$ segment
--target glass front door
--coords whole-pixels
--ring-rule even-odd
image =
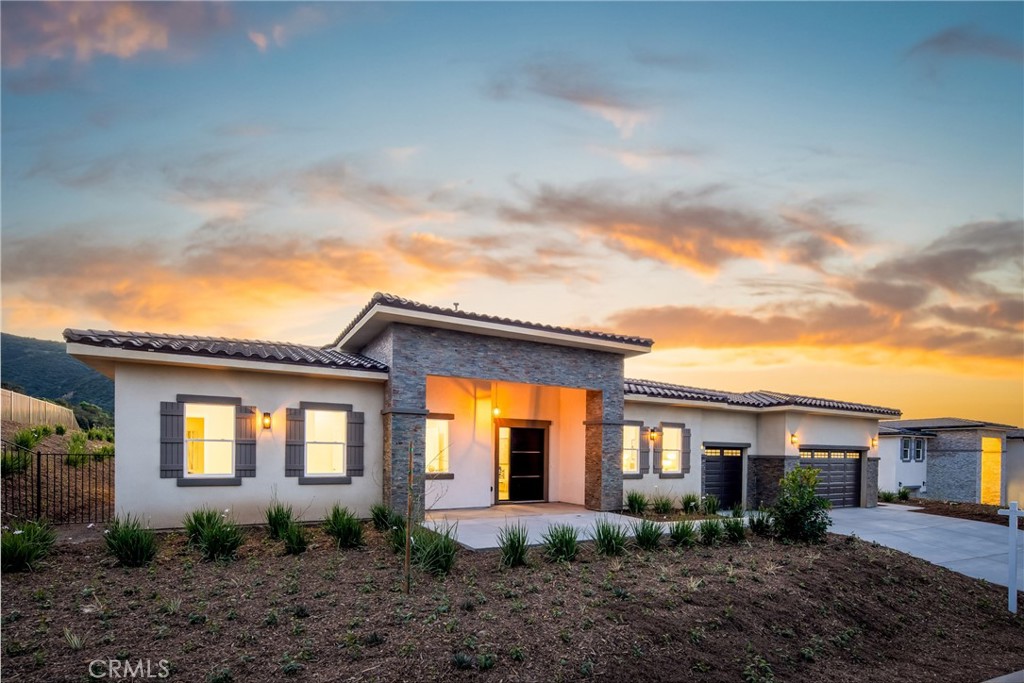
[[[508,427],[500,427],[498,431],[498,502],[509,502],[545,501],[545,464],[546,458],[545,447],[546,439],[545,428]]]

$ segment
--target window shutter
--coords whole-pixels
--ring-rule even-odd
[[[363,476],[364,470],[364,412],[348,412],[348,418],[346,452],[346,475],[351,476]]]
[[[644,474],[650,471],[650,427],[642,427],[640,431],[640,441],[638,445],[639,453],[639,473]]]
[[[682,434],[681,473],[689,473],[691,466],[691,430],[688,428],[683,428]]]
[[[184,404],[175,402],[160,402],[160,478],[180,478],[184,476]]]
[[[300,477],[305,475],[305,427],[304,423],[305,411],[300,409],[287,408],[286,413],[285,475],[289,477]]]
[[[657,438],[656,439],[653,444],[652,473],[660,473],[662,470],[662,438]],[[662,432],[662,436],[663,438],[663,430]]]
[[[235,477],[255,477],[256,473],[256,414],[257,410],[255,406],[238,406],[236,410],[235,431]]]

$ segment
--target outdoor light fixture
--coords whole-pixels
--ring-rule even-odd
[[[878,444],[878,440],[877,436],[871,438],[870,443],[872,448],[876,448]]]
[[[501,408],[495,407],[492,412],[495,417],[496,417],[500,416],[501,412]]]
[[[657,438],[658,430],[655,426],[649,430],[649,437],[650,441],[654,442]]]
[[[272,424],[272,420],[271,413],[265,411],[262,416],[262,425],[263,429],[270,429]]]
[[[792,445],[797,445],[799,441],[796,433],[792,432],[790,436],[790,441]]]

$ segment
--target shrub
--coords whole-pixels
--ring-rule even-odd
[[[644,550],[655,550],[659,547],[661,539],[664,533],[663,527],[660,523],[647,519],[643,519],[631,524],[634,540],[637,546]]]
[[[732,518],[723,521],[723,529],[726,540],[732,543],[739,543],[746,539],[746,528],[742,518]]]
[[[68,441],[67,452],[65,459],[66,464],[72,466],[78,466],[88,461],[89,457],[87,450],[87,440],[84,432],[77,432],[72,434]]]
[[[554,524],[549,526],[547,531],[542,537],[542,541],[545,548],[544,555],[550,562],[572,562],[578,554],[578,532],[573,526],[566,524]]]
[[[879,501],[887,503],[893,503],[897,502],[897,493],[895,492],[884,490],[880,490],[878,493],[878,497]]]
[[[701,543],[706,546],[712,546],[716,545],[721,541],[724,532],[721,524],[718,520],[712,519],[700,521],[699,532]]]
[[[271,539],[278,539],[282,538],[282,533],[288,529],[294,522],[293,517],[293,508],[289,505],[285,505],[274,499],[271,503],[265,510],[265,517],[268,527],[269,535]]]
[[[900,487],[897,493],[897,497],[899,501],[909,501],[910,497],[910,489],[906,487]]]
[[[458,548],[458,544],[456,540],[457,524],[444,524],[433,530],[417,525],[413,530],[413,556],[417,565],[426,572],[436,575],[445,575],[450,571],[454,564]]]
[[[280,531],[280,538],[283,540],[286,553],[292,555],[297,555],[305,552],[308,546],[308,534],[305,528],[301,525],[293,521],[289,523],[287,527]]]
[[[223,520],[220,513],[208,507],[203,507],[186,514],[183,521],[183,525],[191,544],[196,545],[200,544],[204,529],[208,527],[217,524]]]
[[[744,515],[744,509],[742,503],[737,503],[732,506],[731,513],[732,518],[742,518]]]
[[[608,556],[618,556],[624,553],[628,537],[625,529],[609,520],[601,518],[595,522],[593,537],[596,551],[600,554]]]
[[[528,549],[528,530],[526,526],[520,523],[510,524],[499,530],[497,539],[499,544],[501,555],[501,566],[508,567],[525,566]]]
[[[699,495],[695,493],[686,493],[681,498],[681,507],[683,512],[687,514],[695,514],[701,511],[701,500]]]
[[[31,454],[20,450],[12,452],[4,452],[0,458],[0,475],[5,477],[11,475],[24,472],[28,469],[31,463]]]
[[[813,542],[821,542],[825,540],[827,531],[832,522],[828,512],[832,505],[829,501],[816,495],[815,491],[819,478],[819,472],[816,468],[798,467],[785,475],[780,482],[780,494],[772,509],[775,533],[782,539],[788,541]]]
[[[114,441],[114,435],[113,430],[108,427],[90,427],[86,433],[85,433],[88,440],[92,440],[112,442]]]
[[[35,430],[38,434],[40,439],[45,438],[53,434],[53,430],[51,426],[47,424],[48,425],[40,425],[35,428]]]
[[[634,514],[642,514],[646,509],[648,505],[647,497],[641,492],[637,491],[631,491],[627,493],[627,507],[630,512]]]
[[[93,459],[97,461],[101,461],[106,457],[112,457],[115,453],[114,446],[111,444],[104,444],[93,451],[92,454]]]
[[[22,449],[31,450],[37,445],[41,438],[37,432],[30,428],[25,428],[16,432],[13,437],[13,443]]]
[[[371,508],[371,516],[375,529],[379,531],[386,531],[393,526],[393,517],[396,515],[389,506],[383,503],[376,503]]]
[[[388,532],[388,540],[393,552],[397,553],[404,552],[406,540],[405,519],[401,516],[396,514],[392,516],[392,525]]]
[[[654,511],[659,514],[668,514],[672,512],[673,506],[673,501],[672,497],[664,495],[654,495],[651,500],[651,506]]]
[[[139,567],[147,564],[152,561],[156,554],[157,548],[155,533],[150,529],[143,527],[140,519],[128,513],[124,518],[116,516],[106,527],[104,539],[108,552],[115,557],[122,566],[131,567]]]
[[[748,523],[750,530],[754,535],[762,537],[768,537],[772,535],[772,519],[770,513],[762,508],[755,511],[752,511],[748,518]]]
[[[237,524],[223,516],[217,516],[217,521],[204,527],[200,533],[198,545],[205,558],[212,561],[217,560],[227,560],[232,559],[243,541],[243,534]]]
[[[721,507],[719,498],[713,494],[708,494],[704,497],[702,506],[703,508],[703,512],[707,515],[717,515]]]
[[[56,534],[47,523],[29,521],[11,524],[11,529],[3,531],[0,537],[0,567],[4,573],[11,571],[16,572],[21,571],[34,570],[40,561],[51,551],[56,539]]]
[[[672,545],[679,547],[684,547],[688,548],[694,546],[697,541],[697,528],[692,521],[684,520],[676,522],[670,526],[669,533],[669,539]]]
[[[362,524],[348,508],[334,504],[323,524],[324,531],[335,540],[339,548],[354,548],[364,545],[364,534]]]
[[[63,424],[59,424],[55,426],[55,431],[56,435],[62,436],[66,434],[66,428]]]

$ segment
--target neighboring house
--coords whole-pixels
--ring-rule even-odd
[[[624,378],[624,358],[650,352],[651,339],[549,326],[429,306],[378,292],[332,345],[321,348],[286,343],[86,330],[65,330],[68,353],[115,379],[118,454],[115,481],[117,510],[145,516],[156,527],[178,526],[184,513],[203,504],[230,509],[239,521],[258,522],[272,497],[291,505],[307,519],[318,519],[336,501],[367,517],[371,504],[382,501],[404,511],[410,490],[417,509],[472,508],[515,502],[559,501],[601,510],[621,509],[625,491],[716,493],[727,506],[737,502],[752,506],[773,502],[782,473],[801,465],[823,470],[821,492],[839,506],[876,504],[878,419],[900,415],[894,409],[768,392],[728,393]]]
[[[1018,429],[1006,433],[1006,462],[1004,468],[1006,480],[1005,488],[1006,494],[1003,504],[1007,504],[1012,501],[1016,501],[1024,507],[1024,430]]]
[[[930,431],[900,428],[889,426],[890,422],[880,422],[879,427],[879,467],[878,488],[883,491],[897,492],[901,488],[908,488],[913,495],[923,496],[927,494],[927,465],[929,443],[936,435]]]
[[[892,439],[914,438],[924,437],[926,444],[926,490],[922,490],[920,496],[933,499],[999,505],[1007,499],[1005,485],[1008,480],[1006,470],[1007,434],[1017,429],[1013,426],[983,421],[944,417],[938,418],[887,421],[880,422],[880,436],[883,444]],[[883,464],[887,458],[883,452]]]

